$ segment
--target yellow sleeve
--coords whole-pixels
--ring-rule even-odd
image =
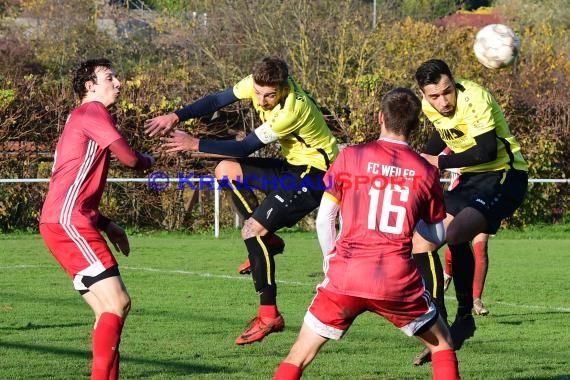
[[[254,95],[253,78],[251,74],[234,85],[233,90],[234,95],[239,99],[254,99]]]

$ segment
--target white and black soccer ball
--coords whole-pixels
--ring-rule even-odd
[[[479,62],[488,68],[495,69],[508,66],[514,63],[518,55],[520,47],[520,38],[515,34],[511,28],[503,24],[491,24],[480,29],[476,36],[475,42],[473,47],[475,55]]]

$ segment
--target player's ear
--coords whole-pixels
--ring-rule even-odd
[[[381,110],[378,115],[378,121],[381,126],[384,124],[384,116]]]
[[[86,92],[90,92],[93,88],[95,84],[93,81],[89,80],[90,81],[86,81],[84,85],[86,90]]]
[[[417,91],[417,94],[420,99],[421,100],[425,99],[425,95],[423,90],[420,87]]]

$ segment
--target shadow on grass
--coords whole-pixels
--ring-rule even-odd
[[[85,326],[90,323],[79,323],[57,324],[47,324],[43,325],[39,324],[35,324],[30,322],[24,326],[12,327],[0,327],[0,331],[23,331],[36,330],[56,328],[63,328],[74,327]]]
[[[535,311],[523,313],[501,314],[496,314],[490,315],[484,318],[493,319],[496,324],[503,325],[520,325],[542,321],[546,321],[567,320],[570,313],[568,311],[552,310],[550,311],[535,312]]]
[[[510,380],[570,380],[570,373],[568,374],[563,374],[554,376],[540,377],[514,377],[508,379]]]
[[[137,378],[149,377],[159,373],[163,375],[184,375],[197,374],[218,373],[231,374],[233,370],[227,367],[206,365],[194,363],[178,361],[172,361],[153,359],[138,358],[121,355],[121,363],[126,363],[144,366],[144,374],[140,373],[136,374]],[[75,357],[83,359],[91,356],[91,351],[77,350],[51,346],[25,344],[13,342],[4,342],[0,341],[0,348],[20,350],[28,352],[32,352],[56,355],[63,355],[67,357]]]

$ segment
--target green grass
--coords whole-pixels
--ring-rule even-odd
[[[208,235],[159,234],[131,236],[132,253],[130,258],[119,257],[121,271],[134,303],[124,330],[121,345],[121,374],[124,379],[270,379],[277,365],[286,355],[296,336],[306,309],[322,276],[321,255],[314,233],[287,232],[283,234],[287,244],[286,254],[276,257],[279,283],[279,305],[286,321],[285,332],[271,335],[261,343],[242,347],[235,346],[234,340],[257,310],[257,299],[250,278],[237,275],[236,268],[247,255],[237,232],[224,231],[218,240]],[[570,379],[570,282],[567,277],[570,266],[570,241],[567,226],[519,232],[506,230],[490,240],[490,265],[484,300],[492,313],[486,317],[476,317],[478,328],[475,337],[467,341],[458,355],[463,379]],[[72,288],[70,280],[45,248],[38,235],[15,234],[0,236],[0,379],[67,379],[88,378],[90,367],[90,336],[93,320],[92,312]],[[431,379],[431,366],[415,368],[409,363],[421,347],[419,341],[405,336],[381,318],[368,314],[360,317],[342,341],[328,343],[305,373],[306,379]],[[446,297],[451,315],[456,305],[451,289]]]

